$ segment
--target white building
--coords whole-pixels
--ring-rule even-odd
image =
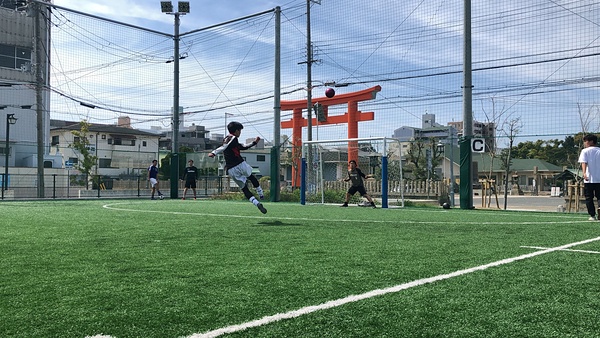
[[[40,33],[36,36],[34,21],[35,16],[28,6],[26,1],[0,1],[0,68],[0,111],[4,114],[0,115],[0,163],[6,165],[3,155],[9,152],[9,166],[26,167],[37,167],[37,149],[44,149],[44,159],[51,159],[47,154],[48,147],[49,119],[50,105],[49,92],[42,88],[47,88],[49,81],[49,54],[47,53],[49,44],[49,29],[46,20],[40,19]],[[10,126],[10,138],[8,146],[6,142],[6,121],[5,114],[14,114],[17,119],[16,124]],[[41,125],[38,127],[36,83],[40,85]],[[43,147],[38,147],[38,130],[42,133]],[[36,63],[36,54],[41,57],[40,63]],[[46,6],[41,6],[43,11],[47,10]]]
[[[159,142],[160,134],[133,129],[128,125],[128,118],[121,117],[119,125],[90,124],[88,136],[90,152],[97,157],[97,164],[98,174],[111,176],[145,174],[152,160],[159,158]],[[59,156],[62,160],[63,167],[75,165],[82,159],[82,155],[71,147],[76,137],[71,131],[81,131],[81,124],[77,122],[57,121],[52,120],[51,139],[51,155]]]

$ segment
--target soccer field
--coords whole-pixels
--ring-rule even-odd
[[[88,201],[30,201],[1,203],[0,250],[0,337],[173,337],[493,337],[599,337],[600,328],[600,222],[588,222],[586,216],[573,214],[422,208],[380,209],[323,205],[306,206],[282,203],[264,203],[269,212],[264,216],[249,202],[198,200],[96,200]]]

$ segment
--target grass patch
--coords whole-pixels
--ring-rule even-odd
[[[276,203],[265,203],[269,214],[263,215],[248,201],[173,201],[63,201],[1,202],[2,222],[0,228],[0,337],[83,337],[102,333],[116,337],[183,337],[366,292],[465,269],[537,251],[523,246],[553,247],[598,237],[598,225],[579,215],[427,208],[381,209]],[[229,335],[233,337],[362,337],[366,336],[461,337],[594,337],[600,332],[597,276],[600,269],[599,255],[579,252],[557,251],[493,268],[285,320]],[[600,242],[592,242],[572,249],[600,251]]]

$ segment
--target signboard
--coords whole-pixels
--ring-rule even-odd
[[[65,169],[72,169],[73,167],[73,163],[70,161],[65,161]]]
[[[485,139],[481,138],[475,138],[471,139],[471,151],[475,153],[484,153],[485,151]]]

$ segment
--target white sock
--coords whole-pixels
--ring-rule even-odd
[[[250,199],[249,197],[249,201],[253,203],[256,206],[260,203],[253,195]]]
[[[260,186],[256,188],[256,190],[259,195],[263,195],[263,190]]]

